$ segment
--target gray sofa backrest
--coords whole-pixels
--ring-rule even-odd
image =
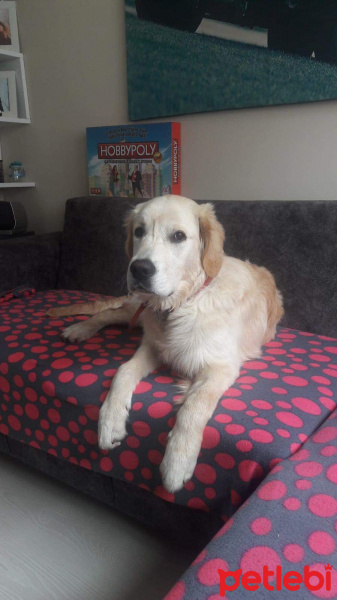
[[[225,253],[265,266],[272,271],[284,298],[285,316],[282,322],[285,326],[337,337],[337,201],[292,201],[219,201],[214,203],[218,217],[226,231]],[[119,199],[86,197],[67,200],[60,269],[58,279],[58,288],[87,290],[110,295],[120,295],[126,292],[126,271],[128,262],[124,252],[125,234],[123,224],[126,213],[137,201]]]

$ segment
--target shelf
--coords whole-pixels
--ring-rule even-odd
[[[15,182],[15,183],[10,182],[6,182],[4,183],[0,183],[0,189],[9,188],[7,189],[14,188],[21,188],[34,187],[36,186],[35,182],[18,182],[20,183]]]
[[[0,62],[6,62],[10,60],[19,59],[23,57],[23,53],[7,50],[0,50]]]
[[[17,117],[16,118],[12,117],[0,117],[0,127],[4,127],[9,124],[29,124],[31,123],[30,119],[25,118],[21,118]]]
[[[7,71],[16,73],[15,74],[17,101],[17,117],[14,118],[7,116],[0,117],[0,128],[8,124],[26,124],[30,123],[30,119],[25,72],[23,55],[20,53],[7,50],[0,50],[0,71]]]

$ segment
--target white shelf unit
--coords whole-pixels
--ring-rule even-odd
[[[25,124],[30,123],[30,118],[25,71],[24,62],[22,53],[5,50],[0,50],[0,71],[14,71],[16,76],[16,89],[17,97],[18,117],[16,118],[5,117],[5,116],[0,117],[0,125],[6,125],[10,123],[15,124]]]
[[[36,186],[35,182],[7,182],[3,183],[0,183],[0,190],[2,189],[21,188],[31,188]]]
[[[30,119],[24,118],[18,118],[4,117],[0,117],[0,128],[3,127],[5,127],[12,124],[30,124]]]
[[[22,53],[9,50],[0,50],[0,71],[10,71],[15,72],[17,102],[18,113],[18,117],[12,117],[0,116],[0,129],[6,127],[17,125],[23,125],[30,124],[30,117],[27,88],[24,61]],[[10,190],[16,190],[20,188],[24,189],[35,187],[35,182],[22,181],[24,182],[10,182],[0,183],[0,201],[5,199],[5,194]],[[0,142],[0,157],[2,159],[1,146]],[[21,158],[18,156],[8,158]]]

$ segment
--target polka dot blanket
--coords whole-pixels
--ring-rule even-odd
[[[335,411],[311,437],[289,458],[276,465],[257,489],[236,513],[229,520],[197,558],[185,575],[166,596],[165,600],[219,600],[223,597],[240,600],[255,598],[265,600],[275,598],[284,600],[293,598],[300,600],[320,598],[337,598],[337,501],[336,497],[337,471],[337,412]]]
[[[272,471],[279,464],[293,456],[301,456],[298,452],[336,407],[337,387],[337,340],[279,327],[275,339],[264,347],[262,358],[244,363],[239,377],[231,389],[225,391],[212,418],[206,427],[199,459],[193,478],[176,494],[167,493],[162,485],[159,470],[168,434],[174,425],[176,410],[174,400],[177,393],[174,385],[180,378],[163,367],[152,373],[138,385],[134,393],[128,426],[128,435],[119,447],[109,452],[99,450],[97,443],[97,425],[99,409],[107,394],[117,367],[132,356],[140,342],[141,332],[117,326],[107,327],[89,340],[80,344],[71,344],[62,340],[60,334],[68,324],[87,317],[47,318],[44,313],[50,307],[94,300],[99,296],[90,293],[56,290],[12,300],[0,305],[0,433],[11,437],[75,464],[142,487],[169,501],[206,511],[215,511],[227,521]],[[298,499],[292,495],[284,514],[289,520]]]

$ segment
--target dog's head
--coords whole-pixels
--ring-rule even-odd
[[[129,291],[142,295],[153,296],[163,299],[173,296],[182,289],[193,288],[193,283],[203,275],[214,278],[220,270],[223,257],[224,230],[215,217],[213,206],[209,203],[200,205],[189,199],[179,196],[169,195],[155,198],[139,205],[128,215],[126,222],[127,232],[126,250],[130,260],[127,278]]]

